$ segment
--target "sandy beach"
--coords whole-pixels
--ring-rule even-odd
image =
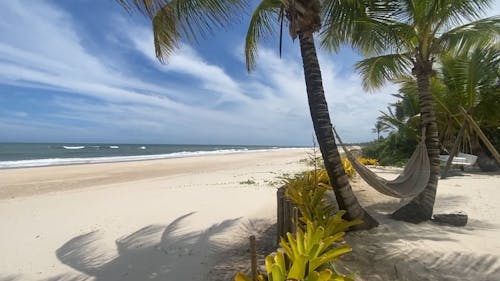
[[[276,203],[275,192],[280,183],[278,177],[299,172],[307,168],[301,160],[307,158],[306,149],[274,151],[135,162],[0,170],[0,253],[0,281],[27,280],[45,281],[92,280],[193,280],[229,280],[236,270],[246,268],[248,259],[246,240],[250,234],[260,235],[259,246],[263,253],[274,246],[273,225],[275,221]],[[439,183],[435,213],[463,211],[470,215],[467,227],[442,226],[429,222],[416,225],[390,220],[387,215],[398,207],[400,201],[376,193],[357,177],[354,181],[353,187],[360,201],[381,224],[378,228],[348,234],[346,239],[355,250],[342,260],[338,267],[357,273],[359,280],[500,280],[500,205],[500,175],[455,171],[453,176]],[[381,175],[388,178],[394,177],[399,169],[389,168],[374,168]]]
[[[194,280],[206,280],[220,253],[247,236],[248,225],[256,221],[270,224],[275,215],[275,188],[279,182],[278,177],[298,172],[306,168],[299,160],[307,158],[306,150],[296,149],[270,152],[260,152],[136,162],[0,170],[0,224],[3,228],[0,232],[0,280]]]

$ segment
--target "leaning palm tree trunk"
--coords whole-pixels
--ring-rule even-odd
[[[429,181],[423,192],[407,204],[392,214],[393,219],[401,220],[409,222],[418,223],[428,220],[432,217],[433,209],[437,188],[438,179],[440,170],[439,151],[439,139],[433,103],[434,103],[430,88],[430,79],[432,71],[432,62],[426,62],[421,66],[415,66],[414,70],[417,80],[417,85],[419,93],[419,99],[422,125],[425,129],[426,135],[426,144],[431,168]]]
[[[330,180],[339,208],[347,211],[347,220],[358,219],[363,220],[363,224],[357,226],[356,229],[367,229],[379,225],[359,204],[353,192],[343,167],[333,133],[329,114],[328,107],[324,93],[321,72],[316,52],[313,36],[312,34],[300,33],[299,36],[305,78],[310,111],[316,136],[324,161],[326,170],[329,176]]]

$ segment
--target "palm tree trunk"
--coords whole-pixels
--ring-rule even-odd
[[[361,206],[358,201],[353,192],[342,164],[333,133],[332,127],[322,81],[321,72],[312,33],[299,33],[299,37],[305,77],[308,98],[311,116],[316,136],[325,165],[339,208],[347,211],[346,215],[346,219],[350,220],[359,219],[363,220],[363,224],[356,226],[355,229],[368,229],[379,225]]]
[[[426,144],[430,161],[431,168],[429,181],[426,187],[421,194],[414,198],[406,205],[402,207],[392,214],[392,217],[397,220],[401,220],[414,223],[419,223],[431,219],[432,216],[440,170],[439,151],[439,140],[435,114],[434,109],[434,103],[430,88],[430,79],[432,71],[432,62],[428,61],[414,67],[414,72],[417,79],[422,127],[426,128]]]

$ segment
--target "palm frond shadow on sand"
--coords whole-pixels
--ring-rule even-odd
[[[429,247],[446,247],[447,243],[459,243],[455,236],[472,236],[479,231],[493,231],[500,227],[470,217],[467,227],[457,227],[435,224],[431,222],[426,222],[416,225],[392,220],[388,214],[397,209],[401,203],[392,199],[387,199],[381,202],[369,205],[365,208],[380,222],[380,227],[367,231],[350,233],[346,236],[346,240],[353,248],[353,252],[342,259],[339,268],[351,272],[358,272],[362,280],[385,281],[446,280],[500,280],[499,257],[491,254],[476,253],[469,251],[444,251],[446,254],[440,254],[439,249],[435,251]],[[440,196],[440,204],[447,206],[462,206],[467,198],[460,196]],[[361,196],[372,196],[371,191]]]
[[[250,274],[251,255],[250,254],[249,237],[253,234],[256,238],[256,250],[258,263],[262,265],[265,258],[268,254],[276,250],[276,244],[277,226],[275,220],[263,219],[253,219],[242,223],[237,232],[238,236],[242,238],[223,251],[215,257],[215,263],[211,273],[207,278],[206,281],[233,281],[235,273],[239,271]]]
[[[96,231],[78,236],[68,241],[55,252],[61,262],[97,281],[169,280],[204,280],[209,267],[201,265],[212,262],[210,257],[213,253],[223,251],[225,242],[215,237],[234,225],[239,219],[226,220],[214,225],[203,231],[195,232],[180,231],[182,222],[194,213],[188,213],[178,218],[165,227],[160,225],[149,225],[123,238],[116,241],[117,255],[111,256],[100,248],[99,243],[101,233]],[[58,276],[45,281],[80,281],[82,277]]]

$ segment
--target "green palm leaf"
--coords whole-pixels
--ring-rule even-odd
[[[245,41],[245,53],[247,70],[251,71],[255,64],[258,51],[258,44],[260,40],[269,37],[275,33],[275,28],[279,20],[279,12],[282,5],[281,0],[262,0],[252,15]]]
[[[371,90],[383,86],[386,81],[394,81],[409,73],[410,73],[412,62],[410,58],[407,54],[390,54],[364,59],[356,64],[356,68],[363,78],[363,85],[364,89]]]
[[[442,34],[439,39],[436,40],[434,49],[438,51],[454,50],[458,53],[463,53],[477,47],[495,46],[497,49],[500,45],[499,39],[500,31],[500,16],[496,16],[472,22],[452,29]]]
[[[136,9],[152,19],[156,54],[159,60],[163,62],[167,58],[176,50],[183,39],[192,42],[196,42],[199,37],[203,37],[215,29],[221,28],[234,21],[235,16],[240,16],[244,12],[248,5],[246,0],[140,0],[115,0],[128,10]]]

